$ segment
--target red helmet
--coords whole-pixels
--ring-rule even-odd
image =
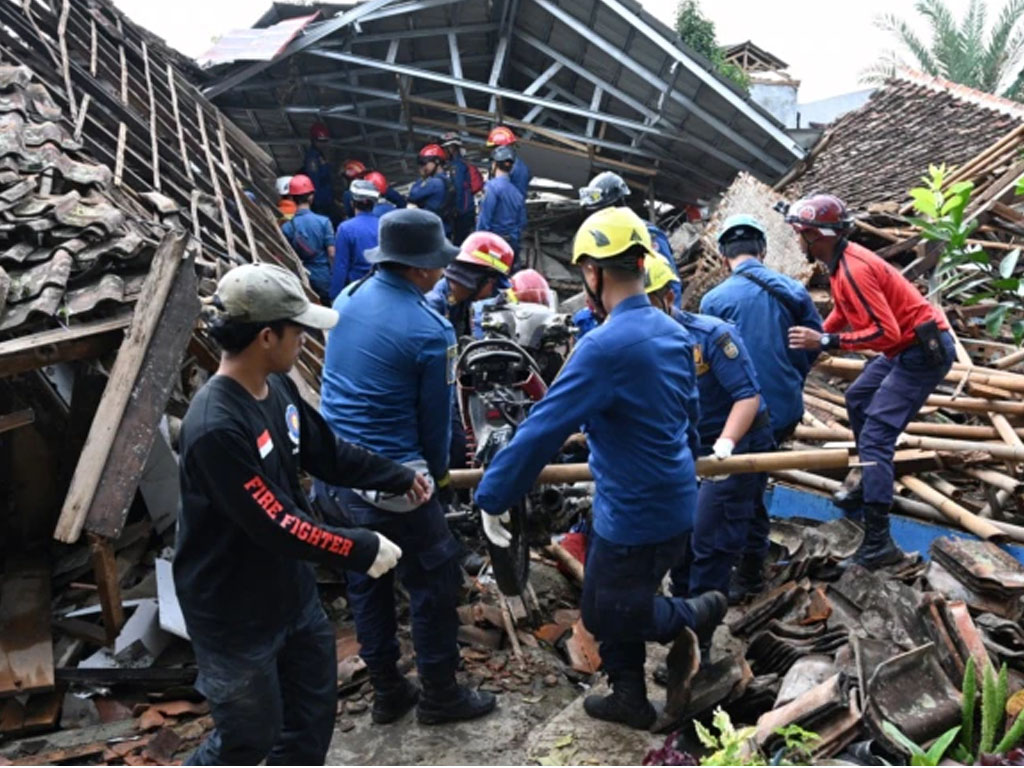
[[[439,161],[443,161],[447,159],[447,155],[444,149],[440,146],[436,144],[428,144],[421,149],[418,155],[420,162],[431,159]]]
[[[471,233],[462,244],[461,249],[454,261],[458,262],[482,266],[507,276],[510,272],[514,259],[514,253],[510,245],[499,235],[485,231]]]
[[[307,176],[303,174],[297,174],[291,178],[288,188],[288,194],[292,196],[306,195],[314,192],[315,188],[311,179]]]
[[[526,303],[535,303],[551,307],[551,290],[547,281],[538,271],[531,269],[518,271],[511,279],[511,288],[517,300]]]
[[[360,161],[353,159],[346,159],[342,165],[345,176],[351,180],[363,177],[367,172],[366,166]]]
[[[849,231],[853,225],[853,220],[842,200],[831,194],[816,194],[799,200],[791,205],[786,216],[786,222],[793,226],[797,233],[815,229],[822,235],[828,237],[837,237]]]
[[[513,131],[507,127],[503,126],[498,126],[490,131],[486,143],[487,147],[504,146],[516,143],[517,138]]]
[[[315,122],[310,128],[310,139],[313,141],[324,139],[329,139],[330,136],[328,127],[323,122]]]
[[[386,194],[388,188],[388,184],[385,176],[378,171],[371,171],[362,178],[374,184],[380,194],[382,195]]]

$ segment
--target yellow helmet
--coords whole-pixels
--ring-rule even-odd
[[[645,290],[647,294],[658,292],[669,284],[677,279],[665,257],[659,253],[658,254],[648,255],[645,260]]]
[[[633,211],[626,207],[613,207],[603,209],[590,215],[582,224],[576,234],[573,245],[572,264],[577,264],[584,255],[597,260],[613,259],[633,246],[641,244],[648,254],[654,254],[651,238],[645,222]]]

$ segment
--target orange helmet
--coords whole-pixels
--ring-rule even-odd
[[[307,175],[301,174],[297,174],[290,179],[288,190],[288,194],[292,196],[298,196],[313,193],[315,189],[313,182]]]
[[[420,150],[418,157],[421,164],[426,161],[443,161],[447,160],[447,154],[443,148],[436,144],[428,144]]]
[[[367,172],[366,166],[360,161],[353,159],[346,159],[342,165],[345,175],[348,179],[352,180],[363,177]]]
[[[514,259],[514,252],[509,244],[500,236],[491,232],[481,231],[470,234],[462,244],[459,254],[455,258],[456,262],[478,265],[489,268],[505,276],[509,275]]]
[[[517,138],[513,131],[507,127],[503,126],[498,126],[490,131],[486,144],[488,147],[505,146],[516,143]]]
[[[371,171],[364,176],[364,179],[374,184],[381,196],[387,193],[388,184],[385,176],[378,171]]]
[[[526,303],[534,303],[548,306],[552,304],[550,287],[546,279],[538,271],[531,269],[518,271],[511,279],[511,288],[517,300]]]
[[[311,141],[324,140],[329,139],[329,131],[326,125],[321,122],[315,122],[310,128],[310,137]]]

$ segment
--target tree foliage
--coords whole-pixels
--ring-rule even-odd
[[[714,23],[702,13],[698,0],[681,0],[677,9],[676,30],[685,43],[710,61],[718,73],[728,78],[745,90],[749,90],[750,81],[746,73],[734,63],[726,61],[724,54],[717,41]]]

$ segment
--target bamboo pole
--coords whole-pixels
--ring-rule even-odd
[[[580,585],[584,583],[584,565],[563,547],[557,543],[553,543],[548,546],[544,547],[542,551],[566,567],[574,580]]]
[[[1013,353],[997,359],[993,361],[992,366],[997,369],[1006,369],[1011,367],[1024,361],[1024,348]]]
[[[696,467],[698,476],[717,476],[743,473],[762,472],[791,468],[812,469],[844,468],[851,465],[850,453],[844,449],[817,449],[804,451],[789,451],[741,454],[726,459],[698,458]],[[558,484],[593,481],[593,477],[587,464],[559,464],[546,466],[537,477],[535,484]],[[478,485],[484,474],[484,469],[451,470],[452,488],[472,488]]]
[[[1024,392],[1024,375],[995,369],[969,365],[958,361],[954,363],[951,369],[945,376],[945,382],[960,383],[965,373],[969,372],[970,382],[999,388],[1013,392]],[[867,361],[855,359],[824,356],[817,361],[815,367],[821,370],[839,375],[860,374]],[[1007,366],[1024,361],[1024,353],[1020,358],[1014,359],[1014,354],[998,360],[992,365],[997,365],[1003,361],[1010,361]]]
[[[1016,462],[1024,461],[1024,450],[1004,443],[982,442],[912,435],[903,433],[898,440],[899,445],[926,450],[966,453],[978,452],[987,453],[994,458]],[[825,430],[800,425],[794,432],[794,438],[806,440],[849,441],[855,439],[851,430]]]
[[[843,421],[850,421],[845,407],[834,403],[814,395],[805,393],[804,398],[805,406],[813,407]]]
[[[990,427],[976,425],[944,424],[928,422],[912,422],[907,425],[905,432],[909,434],[967,440],[998,440],[1001,436],[994,426]],[[831,430],[822,423],[811,427],[805,426],[799,426],[794,436],[801,439],[810,440],[853,440],[851,431],[845,429],[840,431],[832,430],[833,434],[815,433],[814,429]],[[1015,428],[1014,433],[1020,436],[1024,436],[1024,428]]]
[[[985,540],[998,541],[1005,539],[1006,535],[989,521],[985,520],[943,495],[919,478],[910,475],[906,475],[900,478],[901,482],[916,495],[936,508],[951,520],[955,522],[965,529]]]
[[[950,498],[955,501],[959,502],[964,494],[962,490],[945,479],[936,475],[929,475],[925,481],[934,488],[938,492]]]
[[[1022,483],[1016,478],[991,469],[978,467],[966,467],[958,470],[963,474],[986,483],[998,489],[1004,490],[1012,494],[1018,493],[1021,489]]]

